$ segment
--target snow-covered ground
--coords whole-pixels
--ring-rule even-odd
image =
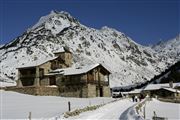
[[[136,103],[134,103],[129,99],[122,99],[124,100],[119,100],[119,101],[108,104],[94,111],[91,111],[83,113],[78,116],[72,117],[67,119],[75,119],[90,120],[117,120],[122,119],[120,118],[127,116],[125,115],[124,114],[126,114],[126,112],[125,111],[130,107],[134,105]],[[120,115],[123,113],[124,113],[123,115],[123,116]]]
[[[109,102],[110,101],[115,100],[111,98],[73,98],[50,96],[35,96],[22,94],[14,92],[0,90],[0,119],[27,119],[30,111],[32,114],[32,118],[44,119],[51,118],[58,115],[62,115],[64,112],[68,111],[68,101],[70,101],[72,110],[75,109],[80,108],[91,105],[95,105]]]
[[[180,120],[180,104],[176,103],[174,103],[162,102],[155,99],[151,100],[153,101],[147,102],[145,109],[146,107],[146,119],[152,119],[152,118],[154,115],[153,111],[154,112],[155,110],[155,114],[156,113],[158,117],[164,117],[169,119],[167,120]]]
[[[106,103],[115,100],[111,98],[73,98],[50,96],[35,96],[22,94],[14,92],[0,90],[0,119],[27,119],[30,111],[32,114],[32,118],[41,119],[51,119],[60,118],[67,119],[62,117],[64,112],[68,112],[68,101],[70,101],[72,110],[74,110],[78,108],[83,108],[90,105],[94,105]],[[143,108],[142,111],[141,116],[138,115],[135,110],[135,106],[139,103],[132,102],[131,99],[123,99],[105,105],[93,111],[90,111],[82,113],[78,116],[76,116],[68,118],[69,119],[95,120],[102,120],[106,119],[117,120],[132,120],[130,119],[142,120]],[[180,118],[179,111],[180,113],[180,104],[163,102],[154,99],[151,101],[146,102],[146,113],[145,115],[147,120],[151,120],[153,116],[155,111],[158,117],[163,117],[167,118],[171,120],[179,120]]]

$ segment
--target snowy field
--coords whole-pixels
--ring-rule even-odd
[[[61,115],[65,112],[68,111],[68,101],[70,101],[72,110],[78,108],[80,108],[91,105],[95,105],[109,102],[110,101],[115,100],[111,98],[73,98],[50,96],[34,96],[22,94],[14,92],[0,90],[0,114],[0,119],[27,119],[28,117],[29,112],[32,112],[32,118],[44,119],[47,118],[53,118],[54,116]]]
[[[176,103],[174,103],[162,102],[155,99],[151,100],[153,101],[147,102],[145,109],[146,107],[146,119],[151,120],[153,116],[153,111],[155,111],[158,117],[164,117],[169,119],[167,120],[180,120],[180,104]]]
[[[85,106],[94,105],[106,103],[115,100],[111,98],[69,98],[65,97],[47,96],[35,96],[22,94],[14,92],[0,90],[0,119],[27,119],[30,111],[32,114],[32,118],[41,119],[55,119],[58,115],[58,118],[62,118],[63,113],[67,111],[68,111],[68,101],[70,101],[72,110],[85,107]],[[141,118],[136,114],[134,110],[134,106],[139,103],[132,102],[131,99],[123,99],[118,101],[107,104],[94,111],[90,111],[82,113],[78,116],[76,116],[68,118],[69,119],[94,120],[102,120],[106,119],[111,120],[132,120],[130,119],[142,120],[142,116]],[[152,101],[148,101],[146,104],[146,120],[151,120],[153,116],[153,111],[155,111],[157,115],[157,116],[162,117],[168,118],[168,120],[180,120],[180,104],[163,102],[153,99]]]

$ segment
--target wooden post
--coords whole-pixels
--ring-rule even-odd
[[[39,67],[36,67],[36,73],[34,81],[34,86],[39,87],[40,85],[39,81],[40,83],[39,76]]]
[[[108,74],[108,87],[110,85],[109,76]]]
[[[68,105],[68,110],[71,111],[71,104],[69,100]]]
[[[89,99],[89,106],[91,106],[91,101]]]
[[[19,87],[23,87],[21,80],[21,74],[19,68],[18,71],[18,78],[17,82],[16,80],[17,84],[16,86]]]
[[[31,120],[31,115],[32,115],[30,111],[29,114],[28,119]]]
[[[154,116],[153,117],[154,119],[152,120],[156,120],[157,119],[157,115],[155,111],[153,111]]]
[[[23,87],[22,83],[20,79],[19,79],[15,82],[17,82],[17,85],[15,86],[19,87]]]
[[[101,88],[100,81],[100,68],[98,66],[97,70],[98,68],[98,85],[99,89],[98,87],[98,93],[99,95],[98,96],[100,97],[100,86]]]

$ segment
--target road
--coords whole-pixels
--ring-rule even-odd
[[[129,108],[135,104],[135,102],[134,104],[131,100],[130,102],[130,99],[126,99],[122,100],[119,100],[119,101],[108,104],[96,110],[82,113],[78,116],[77,116],[70,118],[67,119],[75,119],[90,120],[103,120],[107,119],[114,120],[119,120],[122,113],[126,111]]]

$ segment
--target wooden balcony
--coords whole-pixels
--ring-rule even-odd
[[[27,78],[35,78],[35,74],[31,74],[33,75],[22,75],[21,74],[20,79]]]
[[[100,82],[97,80],[90,81],[82,80],[81,80],[77,82],[78,81],[74,82],[73,80],[71,81],[66,81],[65,79],[64,85],[77,85],[90,84],[94,84],[99,85],[99,84],[104,86],[108,86],[109,85],[108,81],[100,81]]]
[[[27,78],[35,78],[37,76],[34,74],[30,75],[22,75],[21,74],[20,79]],[[38,76],[41,78],[45,76],[43,75]]]

